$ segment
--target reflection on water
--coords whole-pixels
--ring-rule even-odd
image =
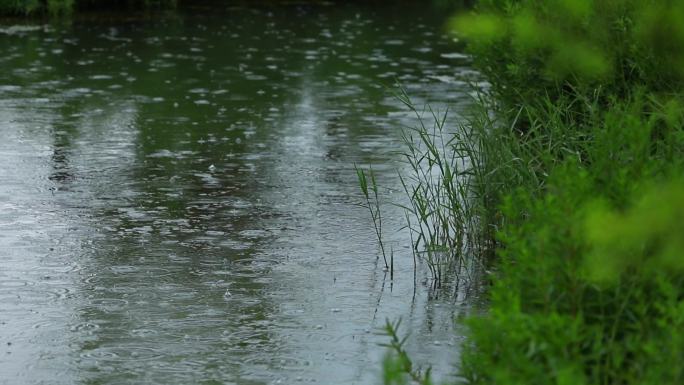
[[[0,30],[0,230],[0,384],[277,383],[368,384],[377,382],[385,338],[377,333],[385,320],[401,317],[411,334],[408,347],[419,362],[430,358],[438,374],[446,375],[457,361],[459,335],[452,318],[465,310],[463,296],[436,299],[424,283],[422,270],[414,287],[413,267],[404,232],[399,231],[403,214],[397,209],[385,209],[389,241],[395,248],[397,272],[392,284],[377,263],[378,250],[369,217],[360,203],[352,163],[374,163],[384,185],[396,191],[400,126],[414,124],[387,88],[398,79],[418,101],[463,107],[467,58],[459,53],[427,11],[361,6],[297,6],[184,10],[156,20],[79,21],[70,26],[38,27],[8,26]]]

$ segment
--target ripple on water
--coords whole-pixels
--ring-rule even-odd
[[[119,311],[125,308],[129,304],[128,300],[119,298],[96,298],[89,301],[90,306],[102,311],[109,313]]]
[[[240,240],[228,239],[222,239],[221,241],[217,242],[217,246],[223,248],[235,250],[237,251],[242,250],[246,250],[252,247],[252,242]]]
[[[133,329],[128,332],[131,336],[144,338],[156,336],[160,333],[157,329],[137,328],[139,329]]]
[[[150,348],[146,347],[133,346],[129,346],[124,348],[124,350],[118,355],[124,360],[133,361],[137,362],[142,361],[160,360],[165,354],[161,349]]]
[[[79,353],[80,358],[88,360],[93,359],[99,361],[119,361],[119,355],[115,352],[109,349],[105,348],[98,348],[91,350]]]
[[[55,327],[56,323],[50,320],[45,319],[40,321],[39,321],[32,324],[31,327],[33,329],[47,329]]]
[[[242,237],[249,239],[251,239],[260,238],[265,236],[269,233],[268,232],[264,230],[254,229],[250,229],[248,230],[244,230],[239,232],[238,234]]]
[[[18,92],[22,90],[22,88],[21,86],[13,85],[0,85],[0,91],[5,92]]]
[[[252,328],[245,328],[235,331],[225,331],[221,333],[220,340],[223,342],[228,343],[231,349],[242,350],[247,346],[270,345],[270,339],[264,330],[256,330]]]
[[[275,354],[268,356],[259,356],[246,359],[244,362],[253,365],[264,366],[271,369],[290,370],[301,370],[302,368],[312,366],[312,361],[291,355]]]
[[[115,274],[132,274],[140,272],[140,267],[136,266],[128,265],[119,265],[115,266],[110,266],[109,269],[110,270]]]
[[[36,284],[35,282],[27,281],[28,280],[14,279],[4,279],[0,280],[0,289],[9,288],[15,288],[19,287],[32,286]]]
[[[57,300],[61,300],[73,298],[74,294],[73,290],[68,288],[69,287],[61,287],[57,288],[51,288],[48,290],[48,294],[52,297]]]
[[[77,324],[76,324],[69,327],[70,332],[80,332],[88,334],[91,334],[101,328],[98,324],[90,322],[82,322]]]

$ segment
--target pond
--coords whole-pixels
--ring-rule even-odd
[[[468,310],[468,297],[457,290],[432,291],[427,270],[419,264],[416,279],[402,209],[384,205],[385,235],[395,254],[395,276],[392,282],[384,269],[370,216],[362,203],[353,164],[374,165],[387,200],[401,195],[397,171],[401,169],[401,128],[417,123],[392,92],[398,81],[419,104],[450,105],[453,123],[469,100],[465,79],[472,73],[458,45],[443,33],[443,16],[418,5],[298,5],[190,7],[152,17],[90,16],[52,25],[0,25],[0,323],[0,384],[277,384],[378,384],[387,338],[380,331],[386,320],[403,319],[401,333],[411,333],[406,346],[418,363],[431,363],[438,377],[449,378],[457,364],[462,331],[453,319]]]

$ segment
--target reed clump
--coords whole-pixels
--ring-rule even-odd
[[[439,287],[456,272],[467,272],[475,264],[481,262],[479,256],[485,255],[490,246],[488,242],[491,231],[482,219],[484,203],[487,199],[489,185],[477,164],[483,160],[480,156],[483,144],[470,125],[462,125],[451,129],[446,125],[448,111],[441,112],[433,110],[430,106],[417,107],[404,90],[400,89],[397,96],[417,118],[418,126],[405,129],[402,133],[404,151],[400,154],[407,167],[399,176],[407,200],[407,204],[399,204],[406,211],[406,226],[411,234],[413,253],[426,262],[435,287]]]
[[[462,125],[450,130],[446,125],[448,111],[441,112],[433,110],[430,106],[417,107],[407,93],[399,87],[396,96],[415,115],[418,126],[405,128],[402,133],[404,147],[400,154],[405,166],[398,173],[405,199],[391,203],[404,209],[406,221],[404,228],[409,230],[415,270],[420,260],[428,267],[432,288],[438,288],[455,276],[456,272],[469,273],[492,248],[493,227],[482,216],[487,214],[485,204],[492,192],[488,177],[480,172],[484,169],[478,165],[484,160],[480,155],[487,143],[472,129],[473,125]],[[364,206],[369,210],[387,269],[387,259],[382,234],[382,215],[377,183],[372,169],[364,170],[356,168],[358,182],[365,200]]]

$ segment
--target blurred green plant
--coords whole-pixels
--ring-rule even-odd
[[[635,270],[645,277],[654,277],[660,274],[679,276],[684,275],[684,234],[680,225],[684,222],[684,184],[681,179],[677,179],[650,189],[635,201],[635,205],[624,211],[611,210],[610,206],[604,202],[598,202],[593,205],[585,221],[585,227],[587,242],[590,248],[588,253],[584,259],[583,268],[589,280],[604,285],[613,285],[618,283],[620,277]]]
[[[450,27],[457,35],[467,39],[476,64],[492,85],[494,94],[498,101],[514,108],[519,107],[528,99],[548,95],[553,99],[567,93],[591,95],[599,88],[604,95],[625,95],[635,86],[639,85],[655,92],[671,92],[680,90],[684,76],[684,2],[680,0],[657,1],[645,0],[554,0],[548,1],[526,0],[481,0],[473,12],[458,15],[451,20]]]

